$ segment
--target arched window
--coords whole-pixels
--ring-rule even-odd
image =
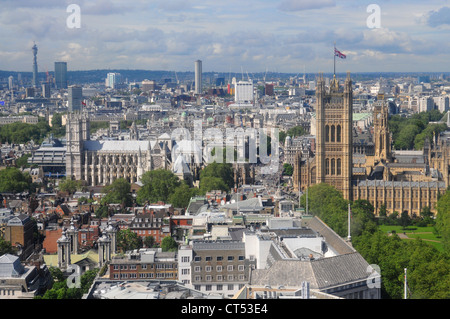
[[[336,142],[341,142],[341,127],[339,124],[336,128]]]
[[[331,174],[332,176],[336,174],[335,167],[335,159],[331,159]]]
[[[326,166],[326,175],[329,175],[330,173],[330,160],[328,159],[327,158],[325,162]]]
[[[326,142],[329,142],[330,130],[329,126],[327,124],[325,127],[325,136]]]
[[[335,142],[335,127],[333,124],[331,127],[331,142]]]
[[[341,159],[337,159],[337,175],[340,176],[342,171],[341,170]]]

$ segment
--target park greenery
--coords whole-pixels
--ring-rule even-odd
[[[435,222],[436,230],[442,240],[443,250],[441,251],[427,242],[419,238],[408,240],[402,240],[396,232],[388,233],[381,231],[379,223],[395,224],[405,229],[416,223],[424,222],[433,223],[434,221],[429,214],[429,209],[424,209],[420,216],[413,218],[407,218],[398,214],[389,214],[389,219],[377,218],[374,213],[374,207],[366,200],[346,201],[338,190],[327,184],[318,184],[308,188],[308,213],[318,217],[322,220],[342,237],[347,237],[348,207],[350,203],[351,219],[351,235],[354,248],[370,263],[380,266],[382,279],[382,298],[398,299],[403,297],[403,282],[404,268],[408,269],[408,297],[423,299],[446,299],[450,297],[450,242],[450,191],[439,198],[437,206],[437,214]],[[306,204],[306,194],[302,196],[300,203],[304,208]]]
[[[76,299],[82,299],[83,295],[88,292],[98,273],[100,269],[95,269],[89,270],[82,274],[80,278],[80,287],[71,287],[77,285],[68,285],[67,281],[70,277],[66,279],[63,273],[59,268],[53,267],[48,267],[53,279],[53,283],[52,288],[47,290],[42,296],[36,296],[34,299]]]
[[[445,131],[447,127],[445,123],[430,123],[440,121],[444,115],[437,110],[432,110],[432,111],[413,114],[411,117],[406,118],[399,115],[394,115],[390,117],[388,123],[390,132],[392,133],[393,139],[393,147],[397,150],[422,150],[426,139],[433,140],[433,136]]]
[[[291,128],[285,132],[286,131],[280,131],[279,135],[279,139],[280,143],[284,143],[287,136],[289,136],[292,138],[302,136],[308,133],[306,131],[302,126],[297,126]]]

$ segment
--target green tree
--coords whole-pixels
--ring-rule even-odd
[[[23,168],[28,168],[31,166],[28,163],[28,158],[32,157],[31,156],[31,154],[25,154],[16,160],[16,164],[15,166],[20,169]]]
[[[284,163],[283,165],[283,169],[284,175],[291,176],[292,176],[294,171],[292,165],[288,163]]]
[[[450,190],[447,190],[445,194],[441,196],[437,202],[436,207],[437,212],[436,219],[436,224],[435,226],[442,239],[442,243],[443,247],[445,253],[450,256]]]
[[[27,173],[23,173],[18,169],[14,167],[11,167],[0,170],[0,192],[22,192],[26,190],[30,190],[30,185],[31,187],[32,181],[31,176]]]
[[[178,177],[170,171],[162,169],[158,169],[144,173],[141,178],[143,185],[137,193],[137,201],[141,206],[147,202],[156,202],[160,201],[167,202],[169,201],[169,197],[181,183]]]
[[[131,189],[131,185],[125,178],[120,178],[113,181],[113,183],[105,187],[104,186],[103,193],[107,194],[102,198],[102,204],[121,204],[122,208],[129,207],[132,205]]]
[[[166,236],[168,237],[164,237],[161,241],[161,247],[163,252],[173,251],[177,251],[178,247],[178,245],[174,239],[170,236]]]
[[[184,182],[182,182],[180,186],[176,187],[173,193],[169,195],[169,197],[168,202],[172,204],[174,207],[181,208],[185,208],[189,205],[190,199],[199,193],[199,190],[196,188],[191,188]]]
[[[200,189],[202,184],[205,180],[205,179],[210,177],[219,179],[223,181],[223,186],[224,184],[227,192],[234,186],[233,169],[231,163],[220,163],[214,162],[209,164],[201,170],[200,175]],[[216,180],[209,180],[207,184],[218,184]]]
[[[117,232],[117,247],[123,252],[125,252],[131,250],[142,248],[143,243],[141,237],[136,234],[129,229],[122,229]]]
[[[58,189],[63,192],[68,192],[66,193],[72,194],[82,189],[82,182],[80,181],[73,180],[69,178],[67,178],[62,180],[61,180],[58,185]]]
[[[9,241],[6,241],[2,236],[0,232],[0,256],[4,255],[5,254],[10,254],[14,255],[16,252],[16,250]]]
[[[143,241],[143,243],[145,246],[145,247],[149,248],[154,247],[156,242],[154,237],[152,236],[146,236]]]

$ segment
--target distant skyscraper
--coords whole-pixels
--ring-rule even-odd
[[[32,86],[35,88],[39,87],[38,86],[38,74],[37,55],[38,49],[35,43],[33,47],[32,46],[33,56],[33,79]]]
[[[48,98],[52,97],[50,95],[50,84],[48,83],[43,83],[42,86],[42,95],[44,98]]]
[[[67,89],[68,85],[67,72],[67,62],[55,62],[55,84],[57,89]]]
[[[81,110],[82,104],[82,87],[73,85],[68,87],[68,111],[71,112]]]
[[[195,63],[195,89],[194,93],[197,94],[201,94],[202,92],[202,62],[201,60],[197,60]]]
[[[105,87],[113,88],[113,89],[117,88],[117,86],[123,83],[122,77],[120,73],[108,73],[107,76],[105,85],[107,86]]]
[[[13,76],[9,76],[8,79],[8,87],[10,91],[12,91],[14,87],[14,80]]]

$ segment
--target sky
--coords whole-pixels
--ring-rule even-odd
[[[125,69],[163,70],[184,72],[194,70],[194,61],[203,60],[203,72],[264,72],[303,73],[332,72],[334,46],[348,57],[344,60],[337,59],[337,72],[450,72],[450,1],[436,0],[368,0],[158,0],[146,1],[142,0],[0,0],[0,70],[26,72],[32,72],[32,48],[34,41],[38,47],[39,72],[54,71],[54,61],[67,61],[69,70]],[[79,13],[68,9],[73,3],[79,8]],[[367,10],[374,4],[379,10]]]

